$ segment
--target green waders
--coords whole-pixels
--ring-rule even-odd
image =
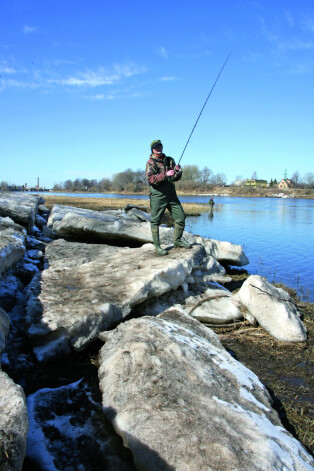
[[[181,240],[185,225],[185,214],[181,204],[176,194],[175,188],[173,182],[165,181],[157,187],[150,186],[151,225],[152,235],[156,252],[160,255],[165,255],[168,253],[160,247],[159,240],[159,227],[163,215],[166,209],[168,209],[175,222],[174,235],[174,243],[175,247],[189,248],[191,246]]]

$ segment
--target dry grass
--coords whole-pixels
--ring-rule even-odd
[[[106,198],[80,197],[71,197],[47,195],[45,198],[45,205],[49,208],[56,204],[61,205],[73,206],[86,209],[101,211],[112,209],[121,209],[127,205],[132,204],[137,206],[144,210],[150,211],[149,200],[140,199]],[[209,208],[207,204],[183,203],[182,205],[187,216],[197,215],[209,211]]]

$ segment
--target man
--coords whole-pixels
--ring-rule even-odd
[[[151,154],[146,166],[146,177],[149,184],[150,190],[151,222],[151,227],[154,246],[158,255],[167,255],[167,251],[160,247],[159,238],[159,228],[163,214],[167,208],[175,221],[174,233],[174,247],[190,248],[190,245],[181,240],[185,225],[185,214],[176,193],[174,182],[180,180],[182,176],[182,170],[180,165],[175,165],[174,159],[163,154],[163,146],[160,140],[154,140],[151,144]]]

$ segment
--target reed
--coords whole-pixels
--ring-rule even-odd
[[[150,209],[149,200],[138,199],[108,198],[78,197],[72,197],[49,195],[45,195],[45,204],[50,210],[54,204],[72,206],[87,209],[101,211],[112,209],[123,209],[127,204],[132,204],[149,211]],[[183,208],[187,216],[194,216],[209,211],[208,205],[204,203],[182,203]]]

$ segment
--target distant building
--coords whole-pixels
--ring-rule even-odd
[[[289,179],[285,178],[287,179],[283,179],[279,182],[278,187],[280,189],[285,189],[294,188],[295,184],[294,184],[293,180]]]
[[[268,185],[267,181],[265,180],[251,179],[247,179],[245,183],[245,186],[258,187],[267,187]]]

